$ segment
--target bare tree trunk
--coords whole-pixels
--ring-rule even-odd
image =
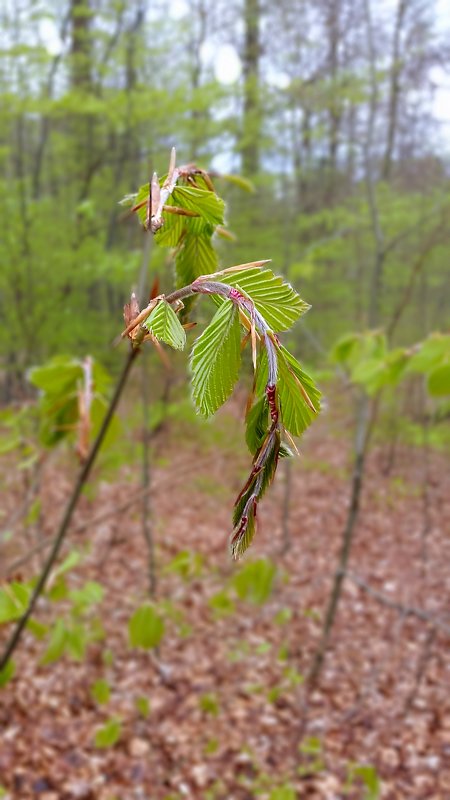
[[[205,115],[205,111],[198,108],[195,101],[195,96],[201,85],[202,66],[201,55],[201,49],[207,37],[207,27],[208,15],[204,0],[198,0],[193,5],[191,12],[197,28],[192,37],[189,47],[191,61],[192,65],[191,74],[191,83],[193,94],[193,107],[191,112],[192,130],[192,134],[190,138],[190,159],[195,162],[199,157],[201,141],[205,138],[202,129],[202,122],[206,122]]]
[[[338,608],[351,551],[355,529],[359,514],[360,500],[364,477],[364,471],[371,430],[377,410],[379,395],[372,405],[367,394],[362,392],[358,401],[354,457],[349,509],[342,536],[341,548],[333,584],[327,606],[321,639],[308,674],[308,686],[313,687],[320,675]],[[382,273],[385,255],[377,205],[372,167],[372,146],[378,94],[371,19],[370,0],[365,0],[365,6],[367,30],[367,40],[371,81],[371,101],[364,155],[366,188],[375,248],[371,299],[369,311],[369,326],[374,327],[378,324],[382,283]]]
[[[90,0],[71,0],[70,10],[71,32],[72,36],[71,53],[71,81],[73,87],[80,90],[89,91],[92,85],[92,43],[90,25],[93,13],[90,4]]]
[[[329,0],[326,24],[329,45],[328,62],[329,76],[331,80],[332,90],[332,96],[329,100],[328,120],[329,130],[329,172],[328,187],[329,191],[328,202],[332,202],[335,187],[340,126],[342,113],[340,107],[340,102],[336,84],[339,66],[338,59],[338,50],[340,33],[339,24],[340,0]]]
[[[255,176],[259,170],[260,152],[259,143],[261,123],[261,116],[259,90],[260,35],[260,17],[261,13],[260,0],[245,0],[244,11],[245,38],[243,56],[244,96],[243,123],[243,143],[241,148],[243,173],[248,176]]]
[[[400,81],[402,70],[402,66],[400,48],[400,42],[404,19],[408,6],[408,0],[399,0],[398,2],[394,35],[390,75],[388,125],[387,137],[382,170],[382,178],[387,181],[391,178],[392,161],[398,118],[398,108],[400,96]]]
[[[355,448],[350,500],[346,523],[342,535],[342,542],[333,584],[326,611],[320,642],[315,654],[308,676],[308,686],[313,687],[316,683],[322,668],[342,592],[343,584],[349,561],[355,527],[359,512],[361,491],[363,482],[364,470],[367,449],[369,425],[369,404],[367,396],[362,394],[359,399],[357,417],[357,424],[355,440]]]
[[[127,124],[122,138],[121,151],[114,172],[114,186],[119,185],[123,177],[126,165],[131,162],[133,167],[129,176],[131,185],[136,185],[138,180],[137,169],[139,158],[139,141],[137,133],[133,126],[134,107],[133,94],[137,79],[137,72],[135,64],[135,57],[139,33],[141,32],[145,19],[145,2],[137,6],[135,19],[126,33],[127,40],[126,51],[126,86],[125,90],[127,101]],[[115,242],[117,227],[117,223],[120,212],[115,204],[110,215],[106,238],[105,247],[108,251]]]

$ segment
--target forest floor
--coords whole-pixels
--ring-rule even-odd
[[[250,552],[237,566],[231,563],[227,547],[232,504],[249,464],[249,456],[222,446],[212,449],[187,439],[153,469],[152,517],[157,559],[157,601],[167,625],[156,654],[129,648],[127,620],[148,595],[148,556],[141,529],[140,504],[75,531],[93,517],[118,508],[139,485],[138,467],[122,469],[120,481],[98,483],[94,497],[84,496],[69,544],[83,552],[82,562],[66,576],[72,589],[92,580],[104,585],[104,598],[91,614],[100,617],[105,636],[90,644],[82,661],[65,656],[51,664],[39,663],[47,644],[27,632],[16,656],[16,675],[0,692],[0,783],[7,798],[53,800],[157,800],[187,797],[208,800],[375,798],[369,787],[379,776],[381,799],[448,800],[450,796],[450,676],[448,627],[450,623],[450,540],[444,522],[450,520],[449,463],[436,452],[429,459],[428,503],[429,529],[423,546],[423,454],[417,449],[398,446],[390,474],[384,474],[388,447],[375,446],[369,459],[350,570],[388,600],[383,603],[348,578],[319,685],[306,697],[304,680],[319,640],[348,505],[351,456],[345,422],[333,423],[325,416],[305,437],[300,458],[293,463],[289,518],[290,548],[283,553],[283,467],[260,512],[261,523]],[[269,558],[277,568],[272,594],[260,605],[236,597],[234,577],[247,562]],[[53,533],[74,474],[51,459],[45,469],[42,490],[44,536]],[[120,722],[117,743],[105,748],[95,747],[95,731],[110,718]],[[43,600],[36,619],[50,622],[69,605]],[[444,625],[435,628],[413,614],[389,607],[389,603],[422,610]],[[91,687],[99,680],[107,681],[111,694],[103,705],[94,700]],[[5,495],[13,496],[17,480],[12,470],[3,479]],[[16,569],[16,580],[36,573],[36,561]],[[183,563],[174,560],[181,550],[191,552]],[[15,545],[8,558],[27,551]]]

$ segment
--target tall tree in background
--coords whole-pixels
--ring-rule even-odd
[[[244,42],[242,55],[244,84],[243,89],[244,96],[242,128],[243,132],[241,148],[242,158],[242,171],[247,176],[254,176],[259,172],[260,152],[261,122],[262,112],[260,94],[260,58],[261,54],[260,31],[260,25],[261,11],[260,0],[245,0],[243,17],[244,25]]]

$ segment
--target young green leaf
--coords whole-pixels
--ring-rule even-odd
[[[450,394],[450,361],[435,368],[430,374],[428,378],[428,390],[431,396],[442,397]]]
[[[197,234],[186,227],[186,231],[176,255],[176,267],[177,287],[185,286],[195,280],[199,275],[212,273],[217,269],[218,263],[217,254],[211,242],[212,230]]]
[[[236,307],[232,302],[227,300],[219,309],[208,326],[196,341],[192,351],[191,362],[193,398],[197,408],[203,415],[207,417],[213,414],[228,398],[232,391],[238,375],[241,358],[240,349],[240,328],[238,312]]]
[[[246,419],[246,443],[253,456],[261,445],[268,429],[268,404],[266,394],[265,394],[255,402],[247,414]]]
[[[67,629],[63,619],[58,619],[55,624],[51,633],[49,644],[41,660],[41,664],[46,665],[58,660],[63,654],[65,650],[67,642]]]
[[[95,746],[102,749],[114,746],[120,738],[121,732],[121,721],[117,718],[110,718],[105,724],[96,731],[94,739]]]
[[[175,313],[169,303],[162,299],[156,306],[143,324],[146,329],[158,339],[166,343],[175,349],[183,350],[186,342],[186,336],[185,331]]]
[[[223,224],[225,205],[223,200],[217,196],[214,192],[195,187],[177,186],[174,190],[172,194],[174,205],[198,213],[205,221],[211,225],[218,225]]]
[[[110,689],[109,685],[107,681],[103,679],[99,679],[91,686],[91,694],[94,700],[100,705],[107,704],[110,698]]]
[[[331,352],[331,360],[336,363],[343,364],[347,362],[351,357],[355,348],[358,343],[360,338],[358,333],[348,333],[341,337],[335,344]]]
[[[444,335],[436,333],[429,336],[419,347],[413,354],[410,359],[408,366],[408,372],[414,372],[429,373],[433,368],[438,366],[443,359],[450,353],[450,335]]]
[[[277,351],[278,357],[278,364],[279,380],[277,384],[279,397],[282,425],[294,436],[300,436],[312,422],[320,409],[320,392],[309,375],[303,371],[299,362],[281,345]],[[267,380],[267,357],[264,350],[257,372],[257,381],[256,390],[257,394],[263,394]],[[315,411],[311,407],[307,399],[311,401]]]
[[[15,661],[9,660],[4,668],[0,672],[0,688],[2,688],[14,677],[15,671]]]
[[[14,620],[22,616],[27,606],[30,594],[30,588],[23,584],[14,582],[8,585],[7,589],[0,590],[0,624]]]
[[[275,576],[277,569],[275,564],[269,559],[262,558],[244,565],[235,575],[233,579],[233,586],[239,598],[257,605],[262,605],[267,602],[271,595],[273,589]]]
[[[244,518],[238,518],[235,512],[234,519],[236,524],[231,541],[231,552],[234,559],[237,560],[242,556],[249,547],[253,540],[256,528],[256,503],[252,502],[250,505]]]
[[[147,604],[142,606],[134,613],[129,622],[129,639],[131,647],[140,647],[146,649],[150,649],[159,645],[164,633],[164,621],[150,604]]]
[[[228,285],[237,286],[249,296],[271,329],[275,332],[283,331],[289,329],[298,318],[311,307],[303,301],[289,283],[285,282],[282,277],[276,275],[269,269],[263,269],[256,268],[228,274],[224,280]]]

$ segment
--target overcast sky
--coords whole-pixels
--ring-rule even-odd
[[[447,72],[440,68],[434,68],[431,75],[435,88],[432,103],[433,114],[439,125],[438,136],[445,151],[450,154],[450,64]],[[237,50],[232,44],[217,45],[211,42],[204,45],[201,55],[206,65],[213,68],[217,80],[225,84],[232,84],[241,77],[241,64]],[[45,18],[41,21],[40,28],[41,36],[51,54],[56,54],[62,47],[54,22],[49,18]],[[436,8],[437,21],[443,32],[447,30],[450,38],[450,0],[431,0]],[[167,9],[170,16],[174,19],[181,19],[190,11],[186,0],[167,0]],[[376,0],[379,9],[380,5],[385,7],[387,13],[394,13],[398,0]],[[272,82],[282,88],[288,78],[281,73],[271,75]]]

